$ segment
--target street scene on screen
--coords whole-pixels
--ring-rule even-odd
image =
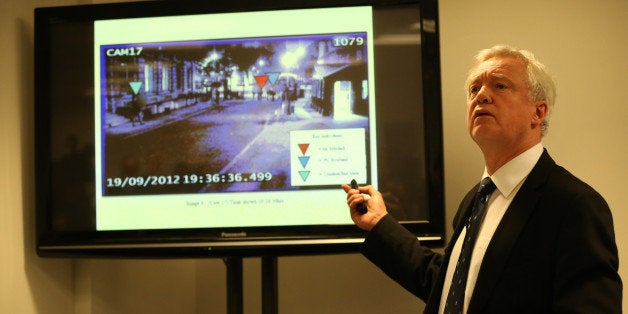
[[[370,158],[371,118],[366,33],[344,33],[260,38],[129,44],[101,46],[101,157],[103,195],[131,195],[309,189],[336,187],[340,180],[350,176],[367,180]]]

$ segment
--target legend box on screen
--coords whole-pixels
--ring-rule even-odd
[[[299,130],[290,132],[291,174],[292,186],[336,185],[351,179],[355,179],[359,182],[366,182],[367,176],[365,129],[360,128],[352,129],[335,129]]]

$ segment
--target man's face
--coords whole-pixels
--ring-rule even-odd
[[[467,100],[468,106],[467,119],[470,136],[481,146],[486,145],[499,145],[504,148],[513,148],[527,145],[532,142],[539,142],[541,135],[540,124],[545,115],[546,106],[544,101],[532,102],[528,97],[529,89],[525,64],[520,60],[510,57],[494,57],[481,63],[471,72],[467,92]]]

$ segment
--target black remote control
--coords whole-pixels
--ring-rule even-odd
[[[357,205],[357,209],[360,214],[365,214],[367,211],[367,207],[365,203],[361,203]],[[352,179],[351,184],[351,188],[354,189],[358,189],[359,186],[358,185],[356,180],[354,179]]]

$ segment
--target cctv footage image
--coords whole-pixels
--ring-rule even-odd
[[[335,185],[348,174],[366,181],[366,146],[369,127],[367,53],[364,33],[336,34],[189,42],[176,42],[107,46],[101,46],[102,73],[101,129],[104,136],[102,155],[105,195],[129,195],[226,191],[286,190],[304,187]]]

